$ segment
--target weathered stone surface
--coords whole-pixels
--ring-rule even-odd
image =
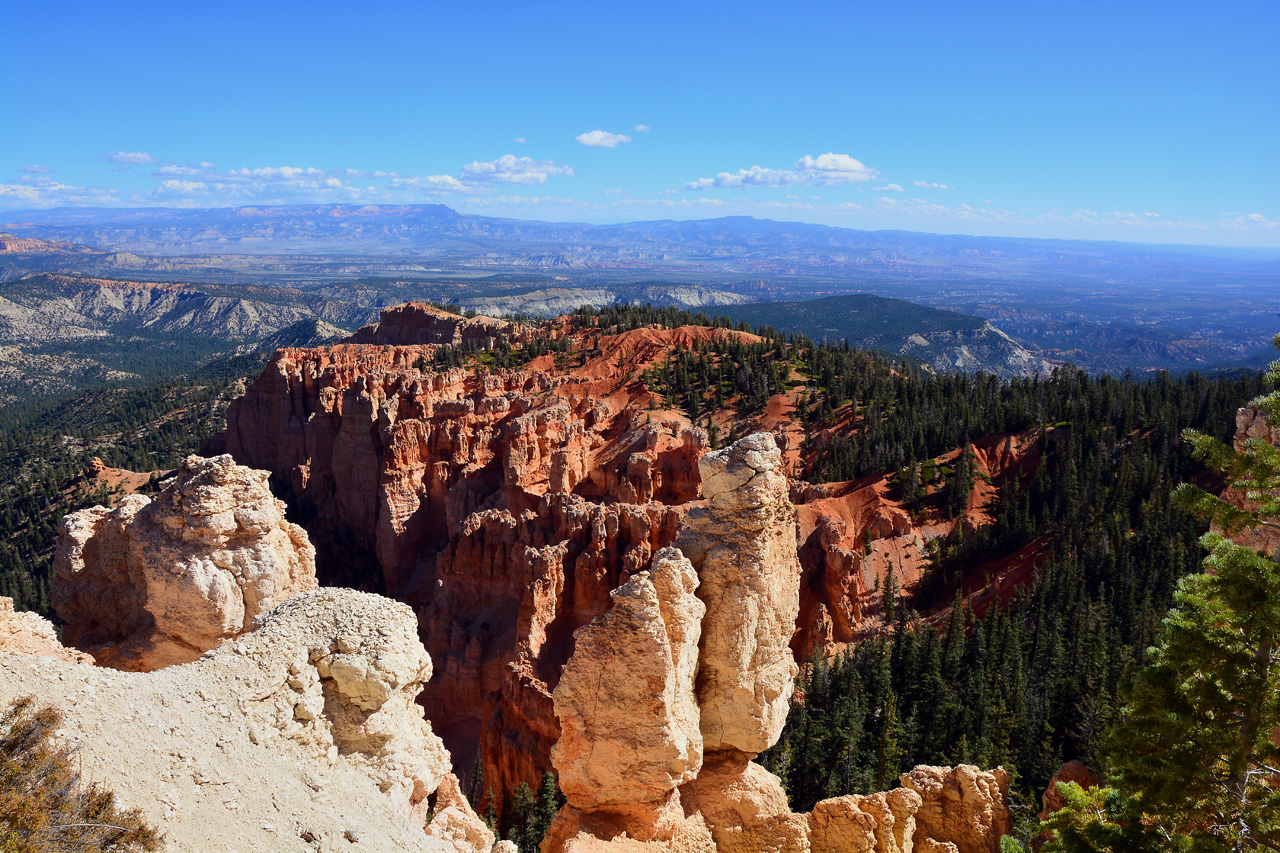
[[[709,826],[719,853],[757,853],[762,850],[780,853],[806,853],[810,850],[808,816],[790,812],[780,780],[741,752],[725,750],[708,754],[698,777],[681,788],[681,797],[687,813],[699,812]]]
[[[196,659],[200,654],[249,629],[254,617],[294,594],[316,587],[314,551],[303,528],[284,520],[284,503],[273,497],[267,485],[267,473],[237,465],[229,455],[206,460],[192,455],[185,460],[176,477],[153,501],[141,495],[127,495],[115,509],[94,507],[66,516],[60,530],[54,564],[51,597],[54,608],[66,623],[66,641],[92,654],[100,664],[121,669],[146,671]]]
[[[0,655],[0,701],[31,693],[63,710],[62,737],[79,751],[87,773],[114,789],[121,804],[136,807],[165,831],[176,850],[207,850],[211,831],[236,849],[307,849],[299,835],[316,837],[324,849],[346,849],[350,832],[359,838],[360,849],[479,853],[489,850],[494,840],[458,794],[450,774],[450,758],[413,700],[432,670],[410,608],[381,597],[347,590],[318,590],[293,597],[263,616],[254,630],[188,664],[148,673],[119,672],[20,655]],[[437,819],[424,831],[431,793],[437,793]]]
[[[697,593],[707,606],[699,655],[698,696],[705,750],[734,749],[753,756],[775,743],[784,725],[797,668],[789,644],[799,610],[800,565],[797,557],[794,508],[790,502],[779,450],[771,434],[759,433],[743,438],[725,450],[707,454],[699,462],[706,509],[692,511],[676,544],[692,561],[702,582]]]
[[[474,371],[431,367],[439,345],[344,344],[308,350],[282,350],[229,410],[225,447],[240,462],[269,469],[318,547],[318,572],[324,583],[379,589],[418,608],[425,643],[439,671],[421,700],[465,769],[480,742],[487,783],[508,796],[521,780],[536,786],[559,732],[549,696],[573,647],[573,632],[610,608],[609,592],[648,566],[653,554],[674,540],[687,503],[698,498],[697,458],[708,446],[707,434],[677,413],[645,410],[651,397],[637,376],[677,345],[689,347],[715,339],[755,339],[745,333],[691,327],[673,330],[643,329],[599,337],[585,365],[544,355],[520,370]]]
[[[915,815],[921,804],[921,797],[910,789],[901,788],[888,792],[881,792],[864,796],[848,795],[820,801],[809,815],[811,853],[912,853],[916,824]],[[922,849],[917,845],[913,846],[916,851]]]
[[[916,814],[916,837],[954,845],[958,853],[999,853],[1001,837],[1012,831],[1009,807],[1008,775],[1000,766],[991,771],[983,771],[973,766],[964,764],[953,767],[919,766],[901,777],[902,785],[920,795],[922,803]]]
[[[412,302],[384,309],[380,313],[379,322],[365,326],[346,339],[345,343],[385,345],[418,345],[425,344],[452,345],[473,344],[491,347],[496,340],[503,339],[514,342],[521,340],[531,331],[528,327],[483,316],[466,317],[441,310],[425,304]]]
[[[1042,810],[1039,816],[1040,820],[1046,820],[1050,815],[1066,806],[1066,801],[1058,787],[1059,783],[1075,783],[1087,790],[1099,785],[1099,779],[1081,760],[1075,759],[1063,764],[1052,776],[1042,797]]]
[[[32,612],[15,612],[13,598],[0,597],[0,651],[20,653],[30,655],[50,656],[66,662],[92,665],[94,661],[91,655],[62,645],[51,622]]]
[[[570,803],[584,812],[661,801],[680,784],[693,778],[702,765],[702,743],[694,687],[700,625],[706,606],[693,594],[699,581],[689,560],[672,547],[656,554],[651,570],[639,573],[611,593],[613,608],[575,634],[575,653],[565,667],[553,696],[562,733],[551,754],[561,787]]]

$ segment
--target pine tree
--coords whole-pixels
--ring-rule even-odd
[[[1250,501],[1243,509],[1187,483],[1177,488],[1176,499],[1218,524],[1200,542],[1209,552],[1205,573],[1182,578],[1161,639],[1105,746],[1113,787],[1088,794],[1069,790],[1070,809],[1049,824],[1059,832],[1053,850],[1194,850],[1215,851],[1280,850],[1280,748],[1272,738],[1280,725],[1280,557],[1259,553],[1227,537],[1257,527],[1280,528],[1280,451],[1262,438],[1249,438],[1239,452],[1208,435],[1186,431],[1197,455],[1224,476],[1226,485]],[[1254,401],[1270,424],[1280,424],[1280,391]],[[1280,379],[1279,361],[1267,372],[1270,380]]]

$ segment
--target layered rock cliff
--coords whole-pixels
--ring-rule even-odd
[[[150,673],[119,672],[0,650],[0,698],[31,694],[60,708],[65,719],[59,738],[79,751],[86,775],[113,789],[120,804],[140,809],[177,850],[200,850],[229,845],[237,850],[423,850],[441,853],[488,853],[495,839],[458,793],[448,754],[413,699],[431,672],[431,661],[416,637],[416,618],[408,607],[377,596],[343,590],[321,590],[298,595],[262,616],[256,629],[190,663]]]
[[[235,464],[230,455],[209,459],[186,458],[173,481],[153,500],[142,495],[127,495],[113,510],[98,506],[72,513],[63,519],[54,560],[51,598],[54,609],[66,623],[65,641],[93,655],[99,664],[120,669],[146,671],[197,659],[202,653],[249,629],[255,617],[295,594],[316,587],[314,551],[303,528],[284,520],[285,505],[268,491],[267,473]]]
[[[225,447],[242,464],[267,469],[317,546],[321,581],[382,589],[418,608],[424,643],[439,666],[421,701],[464,767],[480,746],[487,783],[508,795],[521,780],[534,784],[550,764],[550,749],[560,735],[550,699],[573,644],[573,631],[611,608],[609,593],[649,566],[653,555],[674,540],[699,486],[697,460],[708,448],[707,434],[677,413],[649,408],[652,396],[637,376],[678,346],[755,337],[720,328],[646,329],[601,335],[575,353],[572,370],[563,366],[568,356],[543,355],[521,369],[472,370],[431,367],[442,341],[487,326],[444,313],[418,309],[385,313],[389,331],[369,330],[363,337],[408,340],[417,321],[416,344],[345,344],[313,350],[282,350],[229,411]]]

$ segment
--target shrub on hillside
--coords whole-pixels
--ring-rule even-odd
[[[0,853],[60,853],[66,851],[109,851],[113,853],[160,850],[161,842],[158,832],[146,824],[138,810],[118,810],[112,792],[82,781],[73,749],[55,743],[52,736],[61,723],[61,714],[51,707],[37,708],[31,696],[16,698],[0,719]]]

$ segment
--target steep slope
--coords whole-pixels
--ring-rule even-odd
[[[39,396],[127,381],[155,380],[181,374],[217,355],[269,347],[278,343],[313,345],[342,336],[346,331],[331,324],[333,319],[355,326],[366,316],[362,308],[302,296],[296,292],[248,286],[221,290],[178,284],[116,280],[57,274],[35,274],[0,283],[0,399],[35,391]]]

